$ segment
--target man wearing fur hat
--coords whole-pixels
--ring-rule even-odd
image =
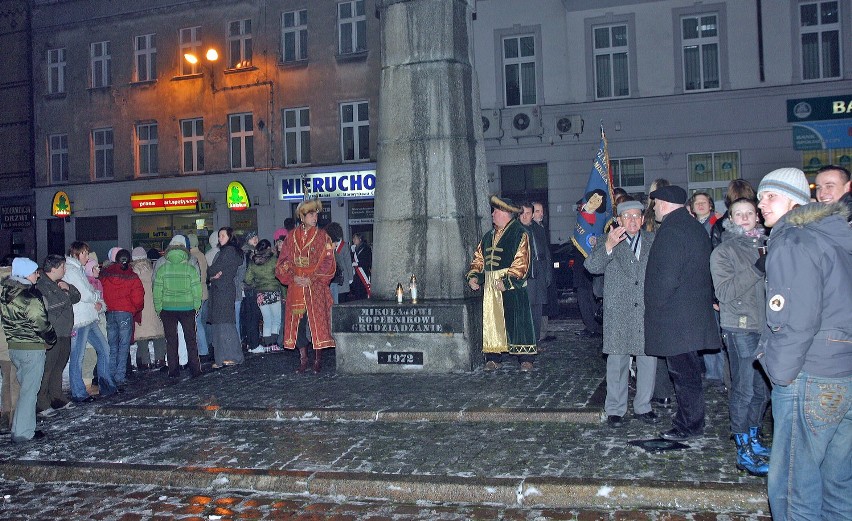
[[[317,227],[318,214],[322,207],[320,200],[313,199],[301,202],[296,211],[300,224],[286,238],[276,266],[276,276],[288,289],[283,320],[284,326],[284,338],[283,347],[290,349],[298,348],[300,355],[299,373],[305,372],[308,364],[307,345],[312,344],[315,357],[313,367],[315,373],[320,373],[322,350],[336,346],[331,334],[330,316],[332,301],[329,285],[335,274],[336,264],[333,244],[325,231]]]
[[[48,321],[48,316],[40,292],[35,285],[39,278],[38,265],[28,258],[14,258],[12,265],[12,272],[10,277],[4,280],[0,286],[0,314],[2,314],[2,326],[6,334],[9,347],[9,355],[15,367],[20,390],[12,424],[11,437],[13,442],[20,443],[45,436],[41,431],[36,431],[36,401],[43,374],[47,350],[56,343],[57,339],[55,331]]]
[[[494,228],[486,233],[478,246],[466,277],[470,288],[475,291],[484,287],[483,316],[483,349],[486,359],[485,370],[499,369],[503,352],[518,356],[522,372],[533,369],[533,355],[537,354],[535,333],[527,289],[527,278],[530,265],[530,236],[524,227],[516,218],[521,210],[512,200],[494,195],[490,199]]]
[[[766,256],[757,260],[756,267],[766,271],[766,325],[761,336],[757,356],[773,385],[771,396],[774,424],[773,443],[768,479],[768,495],[773,519],[847,519],[852,509],[852,473],[849,462],[852,443],[852,326],[849,319],[849,289],[852,285],[852,231],[847,224],[847,210],[842,203],[810,203],[810,189],[804,173],[796,168],[781,168],[766,174],[758,188],[759,206],[767,226],[772,228]]]

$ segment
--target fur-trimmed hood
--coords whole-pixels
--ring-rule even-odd
[[[848,209],[843,203],[832,203],[826,204],[817,202],[795,208],[784,215],[773,233],[777,232],[786,227],[806,228],[821,234],[842,245],[845,251],[852,253],[852,234],[847,223],[848,215]],[[843,226],[838,226],[841,222]]]
[[[732,219],[728,216],[723,222],[722,226],[724,230],[723,239],[728,235],[735,236],[744,236],[746,232],[741,226],[734,223]],[[763,235],[765,235],[765,230],[759,222],[754,229],[758,231]]]

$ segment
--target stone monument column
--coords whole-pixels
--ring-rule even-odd
[[[472,65],[472,35],[470,25],[474,0],[377,0],[377,12],[381,20],[382,60],[378,135],[377,182],[375,193],[373,264],[371,280],[373,299],[395,300],[397,282],[407,288],[411,274],[417,275],[419,299],[460,299],[466,296],[467,284],[463,277],[473,252],[490,221],[490,214],[477,80]]]

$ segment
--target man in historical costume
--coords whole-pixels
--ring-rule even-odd
[[[321,202],[315,199],[301,202],[295,211],[301,222],[286,238],[276,268],[276,275],[280,282],[288,287],[284,319],[284,338],[283,347],[290,349],[298,348],[300,353],[299,373],[305,372],[308,364],[308,346],[312,344],[315,354],[313,369],[316,374],[321,371],[321,354],[323,349],[336,347],[331,335],[330,312],[333,303],[329,285],[334,276],[336,267],[334,247],[328,234],[317,226],[318,213],[322,208]]]
[[[536,354],[536,339],[526,286],[530,262],[530,236],[516,217],[522,210],[509,199],[492,196],[490,200],[494,228],[485,234],[477,249],[466,277],[472,290],[477,291],[484,286],[483,319],[483,351],[486,357],[486,371],[499,368],[503,352],[518,356],[522,372],[533,369],[532,356]]]

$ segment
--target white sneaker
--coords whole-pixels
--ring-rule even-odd
[[[48,408],[43,410],[39,412],[38,411],[38,416],[42,418],[50,418],[55,416],[58,414],[57,411],[52,408]]]
[[[249,350],[250,353],[259,354],[265,353],[267,352],[267,348],[265,346],[259,345],[257,347]]]

